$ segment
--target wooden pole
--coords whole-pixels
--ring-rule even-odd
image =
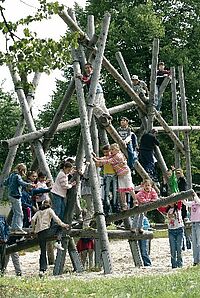
[[[176,81],[175,67],[171,67],[170,71],[171,75],[171,82],[172,100],[172,106],[173,124],[174,126],[178,126],[179,123],[178,118],[178,109],[177,98]],[[176,168],[180,168],[180,153],[176,145],[175,146],[175,166]],[[177,137],[179,137],[179,133],[177,131],[176,133]],[[164,78],[167,79],[167,78],[168,77]]]
[[[147,114],[148,120],[147,131],[151,131],[153,127],[154,113],[154,101],[156,86],[156,77],[158,60],[159,48],[159,39],[155,38],[154,38],[153,42],[152,55],[151,72],[150,83],[149,102],[147,106]]]
[[[42,129],[35,132],[31,132],[18,137],[15,137],[7,140],[3,140],[2,143],[7,143],[9,147],[11,147],[15,145],[21,144],[25,142],[31,142],[34,140],[36,140],[42,138],[47,131],[48,131],[49,127]],[[80,118],[75,118],[75,119],[60,123],[57,128],[55,132],[57,133],[58,132],[66,130],[76,126],[80,125]],[[136,104],[133,102],[129,102],[127,103],[110,108],[108,110],[111,115],[131,108]]]
[[[117,52],[115,55],[121,69],[123,76],[128,84],[131,86],[132,86],[132,83],[131,78],[129,72],[122,55],[121,52]],[[136,106],[137,112],[138,110],[139,117],[142,123],[143,129],[142,129],[143,131],[147,129],[147,118],[143,112],[142,113],[141,109]]]
[[[4,188],[3,186],[3,182],[9,174],[11,171],[12,166],[14,162],[18,148],[18,144],[16,144],[9,148],[8,154],[6,158],[6,160],[4,164],[3,169],[0,176],[0,199],[4,198],[3,197]],[[39,73],[35,73],[33,78],[32,83],[33,88],[30,90],[29,91],[27,97],[27,102],[30,109],[31,109],[33,102],[36,89],[38,85],[41,74]],[[14,138],[21,136],[25,127],[25,120],[23,116],[23,114],[20,118],[20,119],[16,128]]]
[[[94,206],[96,217],[97,226],[100,237],[101,249],[103,259],[104,267],[104,273],[107,274],[112,272],[112,268],[111,257],[109,247],[109,243],[107,234],[104,214],[100,194],[100,188],[97,174],[95,165],[93,161],[92,154],[93,151],[91,138],[89,129],[89,125],[88,116],[85,104],[83,90],[81,81],[76,77],[75,82],[77,93],[77,97],[79,108],[79,113],[81,121],[81,129],[84,142],[85,151],[87,156],[87,158],[90,163],[90,177],[91,189],[93,198]],[[73,55],[74,63],[73,63],[75,78],[80,71],[79,65],[75,58],[75,54],[73,51]]]
[[[19,100],[25,121],[29,131],[36,131],[36,128],[26,99],[25,96],[24,92],[21,85],[21,81],[19,76],[17,72],[14,72],[11,66],[9,67],[13,82],[15,86],[17,95]],[[44,152],[41,144],[40,141],[34,141],[33,145],[35,153],[38,159],[38,162],[40,165],[41,170],[45,172],[48,178],[53,179],[47,163],[46,161]]]
[[[194,191],[195,190],[192,189],[178,193],[175,193],[167,197],[161,197],[156,201],[144,204],[141,205],[121,212],[117,214],[113,214],[106,217],[106,220],[107,224],[114,222],[121,219],[127,218],[128,216],[132,216],[145,212],[156,209],[162,206],[166,206],[173,203],[177,202],[177,201],[186,199],[191,198],[193,197]]]
[[[181,102],[182,118],[183,125],[188,125],[187,109],[186,102],[185,88],[184,79],[183,66],[179,66],[178,68],[179,76],[180,94],[181,98]],[[187,183],[187,187],[189,190],[192,186],[192,182],[191,165],[190,146],[189,137],[189,133],[185,131],[184,136],[185,153],[186,163],[186,173]]]

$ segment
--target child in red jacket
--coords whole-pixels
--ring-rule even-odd
[[[149,179],[145,179],[142,183],[142,189],[136,194],[136,198],[138,202],[139,205],[154,201],[158,199],[158,195],[154,188],[152,187],[152,183]],[[132,224],[132,231],[135,232],[143,233],[142,225],[144,217],[144,213],[142,213],[135,216],[134,216]]]

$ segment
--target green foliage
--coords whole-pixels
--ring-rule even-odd
[[[71,277],[68,279],[47,279],[49,278],[40,279],[32,277],[30,278],[7,278],[3,277],[0,279],[1,297],[11,298],[20,297],[20,298],[27,297],[33,297],[31,298],[40,297],[58,297],[62,298],[67,297],[80,297],[78,298],[90,297],[103,298],[101,297],[109,298],[114,297],[118,298],[131,297],[135,298],[142,297],[149,298],[156,297],[163,298],[174,297],[179,298],[184,297],[191,298],[200,296],[199,277],[199,268],[195,267],[195,268],[182,269],[178,272],[161,276],[162,275],[149,275],[138,277],[134,276],[117,278],[101,278],[84,281],[76,277],[76,279]]]
[[[10,64],[14,67],[17,67],[20,73],[26,74],[37,71],[42,72],[48,72],[53,69],[62,68],[71,61],[70,46],[77,47],[77,42],[78,34],[66,32],[58,41],[48,38],[42,39],[38,38],[36,32],[31,32],[29,27],[32,22],[40,21],[51,18],[52,15],[59,14],[63,10],[64,6],[59,4],[59,2],[51,2],[39,0],[40,6],[34,16],[30,15],[15,22],[9,22],[5,19],[3,4],[0,8],[3,20],[0,24],[0,30],[5,36],[6,52],[0,52],[0,65],[6,64]],[[17,35],[18,28],[23,26],[23,30],[24,36],[19,38]],[[12,40],[13,44],[9,47],[7,43],[8,39],[8,35]]]

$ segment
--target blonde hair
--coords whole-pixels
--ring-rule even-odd
[[[120,148],[118,144],[116,143],[114,143],[110,145],[110,149],[114,149],[118,151],[120,151]]]
[[[15,171],[19,173],[21,175],[25,175],[27,170],[27,168],[25,164],[23,163],[18,164],[15,168]]]

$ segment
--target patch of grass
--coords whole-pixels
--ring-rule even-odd
[[[168,230],[155,230],[157,231],[153,231],[153,237],[156,238],[168,238]]]
[[[2,277],[0,280],[0,297],[4,298],[19,298],[28,297],[32,298],[41,297],[50,297],[52,298],[57,297],[62,298],[66,297],[69,298],[73,297],[80,298],[89,297],[102,298],[100,297],[109,298],[135,298],[152,298],[156,297],[161,298],[174,298],[172,297],[181,298],[187,298],[200,297],[199,268],[195,266],[195,268],[182,269],[174,274],[161,276],[153,276],[153,275],[141,277],[110,278],[108,274],[105,278],[85,281],[76,278],[64,279],[64,275],[61,279],[51,279],[45,278],[41,279],[37,278],[24,278],[20,279],[16,278],[10,278]]]

